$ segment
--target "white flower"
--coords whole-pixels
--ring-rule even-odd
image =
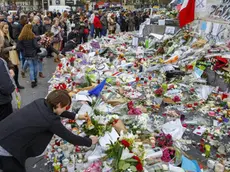
[[[122,153],[121,160],[125,160],[130,158],[134,156],[135,154],[134,153],[130,153],[128,148],[124,148],[126,149],[123,149]]]
[[[131,133],[124,133],[122,130],[120,136],[119,140],[128,139],[134,140],[134,139],[138,137],[134,135]]]

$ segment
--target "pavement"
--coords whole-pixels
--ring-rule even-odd
[[[53,62],[53,58],[45,58],[43,64],[44,68],[43,69],[43,73],[45,76],[45,78],[38,78],[38,86],[34,88],[31,88],[31,84],[29,78],[29,70],[26,74],[26,78],[22,78],[20,74],[19,78],[20,84],[26,88],[22,90],[21,89],[20,93],[22,101],[22,106],[25,106],[30,103],[39,98],[45,98],[47,94],[49,85],[48,82],[48,81],[52,76],[53,72],[54,72],[57,65],[57,64]],[[35,158],[31,158],[27,160],[26,165],[27,172],[49,172],[48,167],[43,165],[47,162],[45,160],[42,155],[41,157]]]

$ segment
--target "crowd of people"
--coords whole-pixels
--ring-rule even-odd
[[[40,78],[44,78],[42,62],[45,55],[48,57],[54,56],[54,62],[60,62],[59,56],[65,55],[66,52],[71,50],[79,44],[87,42],[88,38],[93,38],[105,36],[108,34],[114,34],[118,28],[122,32],[138,30],[141,23],[148,17],[148,13],[134,12],[120,12],[120,14],[116,14],[111,12],[101,12],[101,11],[90,13],[91,12],[83,13],[85,12],[77,13],[69,13],[66,11],[62,13],[56,12],[48,12],[46,16],[38,12],[33,12],[26,14],[3,16],[5,15],[0,15],[0,21],[1,39],[4,40],[1,52],[3,54],[2,58],[6,60],[9,69],[13,69],[15,83],[18,89],[23,89],[24,87],[19,84],[18,79],[19,71],[18,64],[12,64],[10,56],[15,56],[11,51],[16,50],[21,62],[21,74],[24,79],[26,71],[29,65],[30,71],[30,75],[31,85],[33,88],[37,86],[37,73]],[[39,55],[41,51],[41,47],[48,51]]]

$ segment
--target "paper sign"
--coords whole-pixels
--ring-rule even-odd
[[[196,128],[193,132],[193,133],[197,135],[202,136],[206,130],[206,128],[202,126],[200,126]]]
[[[158,25],[165,25],[165,20],[158,20]]]
[[[112,130],[109,134],[109,132],[105,132],[107,133],[102,137],[99,139],[99,143],[102,147],[106,147],[106,146],[111,144],[111,142],[114,143],[116,142],[119,137],[119,136],[115,129],[113,127]]]
[[[168,34],[174,34],[175,32],[175,27],[170,26],[166,26],[165,33]]]

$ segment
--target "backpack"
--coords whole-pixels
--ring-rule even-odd
[[[12,25],[12,38],[13,40],[17,40],[19,35],[20,35],[20,25],[18,23],[14,22]]]

